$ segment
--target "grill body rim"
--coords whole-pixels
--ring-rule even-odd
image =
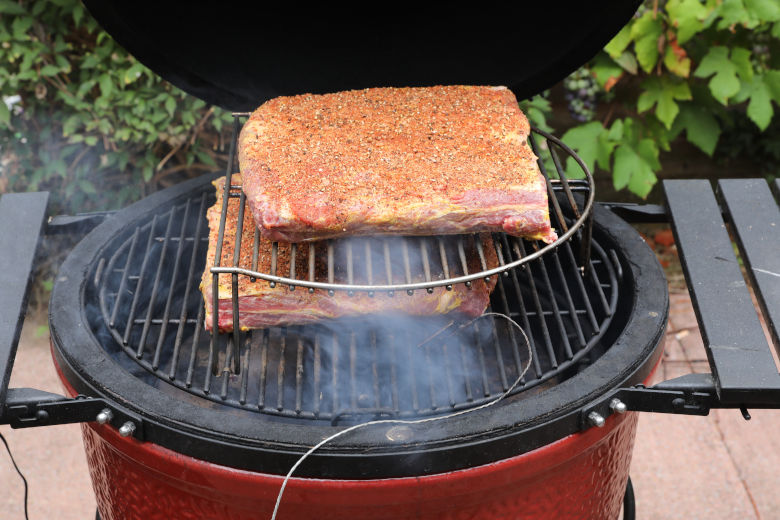
[[[425,431],[417,431],[410,442],[388,445],[383,428],[358,431],[313,455],[309,463],[301,467],[301,475],[328,478],[377,478],[439,473],[474,466],[505,458],[510,454],[524,453],[583,429],[579,409],[613,389],[643,382],[659,357],[668,310],[668,295],[663,273],[655,257],[638,234],[624,222],[597,205],[595,231],[619,247],[618,253],[624,273],[621,298],[622,306],[630,308],[626,324],[608,351],[580,374],[533,397],[533,411],[525,401],[502,403],[496,407],[442,422]],[[50,308],[50,324],[54,356],[66,379],[81,394],[110,399],[144,417],[143,434],[147,440],[197,458],[237,468],[283,474],[304,450],[340,428],[319,426],[304,429],[283,423],[262,426],[232,409],[209,404],[207,408],[193,404],[194,397],[178,399],[148,386],[116,364],[88,328],[83,295],[97,256],[110,238],[140,217],[188,196],[193,189],[214,178],[205,175],[155,194],[119,212],[96,229],[76,246],[62,267],[53,290]],[[409,462],[425,455],[426,464],[410,466]]]

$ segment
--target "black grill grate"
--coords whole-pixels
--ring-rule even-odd
[[[480,405],[506,391],[528,361],[525,340],[507,320],[488,315],[464,325],[446,316],[424,318],[381,316],[323,321],[315,325],[280,327],[244,333],[236,325],[238,301],[233,297],[234,332],[212,335],[204,328],[204,305],[198,285],[204,269],[209,232],[204,213],[215,201],[215,194],[205,187],[187,201],[154,215],[114,241],[99,262],[94,280],[103,321],[119,347],[153,375],[191,393],[221,403],[283,417],[336,422],[378,417],[420,417]],[[299,246],[290,252],[308,256],[309,280],[296,280],[294,270],[287,279],[275,272],[274,246],[270,273],[244,272],[238,268],[237,244],[232,266],[211,268],[213,284],[219,276],[230,276],[235,297],[238,276],[249,276],[253,283],[267,283],[281,291],[301,285],[309,290],[389,292],[401,291],[400,299],[417,290],[428,290],[496,275],[498,279],[488,310],[512,317],[528,335],[533,364],[514,394],[563,379],[575,372],[604,334],[617,305],[619,265],[591,238],[593,191],[593,178],[573,152],[555,138],[537,130],[529,140],[547,183],[552,223],[562,237],[552,246],[497,234],[492,235],[499,266],[488,271],[481,241],[454,237],[428,237],[373,239],[327,241],[327,280],[314,280],[314,247]],[[223,199],[224,203],[216,249],[220,259],[228,204],[239,204],[239,226],[235,237],[240,241],[246,198],[231,182],[240,114],[236,114]],[[559,152],[579,164],[586,179],[566,179]],[[483,269],[478,273],[467,271],[465,245],[476,248]],[[413,282],[408,249],[420,250],[419,275]],[[384,265],[371,266],[371,247],[385,252]],[[398,257],[399,273],[392,273],[389,249]],[[347,273],[345,282],[334,284],[334,268]],[[255,229],[253,270],[257,265],[257,233]]]
[[[206,208],[215,202],[214,195],[205,189],[188,200],[152,217],[112,242],[97,268],[95,279],[103,321],[118,345],[150,373],[186,391],[225,404],[278,416],[335,422],[361,420],[371,417],[414,417],[447,412],[484,403],[508,389],[527,360],[524,341],[505,320],[486,317],[462,327],[446,318],[406,318],[402,323],[390,321],[388,317],[334,320],[315,325],[283,327],[213,337],[204,329],[204,305],[198,284],[205,265],[207,238]],[[617,274],[608,254],[594,240],[586,277],[582,275],[574,245],[570,242],[499,277],[489,310],[509,315],[529,333],[534,363],[516,394],[573,372],[602,337],[617,304]],[[525,257],[539,246],[498,234],[493,236],[496,250],[507,261]],[[233,344],[237,335],[240,349]]]

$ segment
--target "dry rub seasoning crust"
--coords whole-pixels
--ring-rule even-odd
[[[303,95],[271,99],[258,108],[243,127],[239,142],[239,162],[250,207],[264,235],[271,239],[295,242],[344,235],[389,233],[422,235],[479,231],[499,231],[549,242],[556,238],[549,221],[546,186],[527,141],[529,125],[512,92],[503,87],[443,86],[422,88],[378,88],[321,95]]]
[[[496,285],[494,276],[488,284],[481,280],[473,281],[471,291],[461,284],[454,286],[452,292],[437,287],[432,294],[417,290],[413,296],[401,295],[390,297],[384,293],[372,297],[360,292],[351,297],[340,290],[332,297],[320,289],[312,294],[301,287],[292,292],[286,287],[271,288],[267,282],[260,280],[253,282],[247,276],[239,275],[238,282],[240,325],[242,329],[309,323],[323,319],[376,313],[395,312],[423,316],[458,312],[467,316],[479,316],[488,305],[490,293]],[[209,228],[209,243],[205,268],[200,287],[204,297],[206,313],[205,326],[211,331],[213,321],[212,276],[210,269],[214,264],[225,177],[214,181],[217,192],[217,203],[206,211]],[[232,266],[238,219],[238,199],[231,199],[228,209],[220,266]],[[229,273],[220,276],[219,295],[219,328],[223,331],[232,330],[232,288]],[[252,269],[252,251],[255,229],[252,217],[245,212],[238,266],[248,269]],[[259,241],[258,271],[270,272],[271,242],[261,237]],[[308,243],[299,246],[296,256],[296,278],[308,278]],[[278,275],[289,276],[291,244],[280,243],[278,250]],[[324,248],[324,244],[316,243],[318,261],[315,266],[315,280],[322,281],[327,280]],[[489,237],[485,236],[482,241],[489,269],[499,264]],[[472,273],[480,268],[479,259],[474,255],[467,260]],[[231,178],[232,184],[241,184],[242,180],[238,173]],[[345,275],[337,270],[335,282],[344,282]]]

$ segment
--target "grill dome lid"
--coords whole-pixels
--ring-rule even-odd
[[[278,96],[384,86],[430,86],[440,84],[506,85],[522,100],[551,86],[594,56],[629,20],[641,0],[603,0],[599,2],[521,2],[521,10],[495,5],[466,9],[444,8],[423,10],[419,5],[410,10],[397,3],[380,12],[352,6],[267,8],[267,4],[251,3],[216,10],[213,3],[178,4],[84,0],[87,7],[100,24],[135,57],[171,83],[208,102],[235,111],[252,110],[266,100]]]

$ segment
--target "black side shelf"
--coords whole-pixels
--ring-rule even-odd
[[[80,396],[73,399],[60,395],[29,388],[8,388],[26,310],[33,265],[39,240],[44,224],[49,195],[45,192],[35,193],[7,194],[0,197],[0,424],[9,424],[14,428],[21,428],[97,420],[114,425],[122,435],[132,435],[136,438],[143,439],[143,424],[140,418],[128,412],[113,402]],[[82,232],[110,215],[110,211],[71,217],[54,217],[46,229],[51,233],[64,232]]]
[[[742,405],[780,404],[780,378],[728,234],[727,228],[709,182],[704,180],[676,180],[663,183],[684,271],[710,364],[718,399],[725,404]],[[725,203],[724,208],[737,240],[748,275],[754,289],[760,301],[769,301],[773,307],[764,317],[771,329],[776,330],[773,320],[780,309],[780,219],[778,208],[766,182],[761,179],[720,181],[720,187]]]
[[[746,420],[750,418],[747,408],[780,408],[780,377],[748,290],[748,283],[752,287],[776,349],[780,352],[778,329],[780,322],[780,211],[767,183],[762,179],[729,179],[718,182],[722,206],[718,204],[710,182],[705,180],[668,180],[663,183],[667,201],[666,215],[672,224],[681,261],[711,368],[712,374],[690,374],[660,383],[651,388],[641,386],[618,389],[606,398],[582,410],[583,423],[595,424],[612,412],[629,410],[706,416],[712,408],[739,408]],[[612,211],[634,222],[661,222],[661,207],[607,204]],[[738,245],[740,260],[736,256],[728,231],[729,226]],[[776,190],[780,196],[780,181],[776,181]],[[740,259],[748,277],[743,276]]]
[[[0,198],[0,417],[4,416],[2,406],[6,401],[6,395],[26,308],[33,263],[48,203],[49,192],[8,194]]]

